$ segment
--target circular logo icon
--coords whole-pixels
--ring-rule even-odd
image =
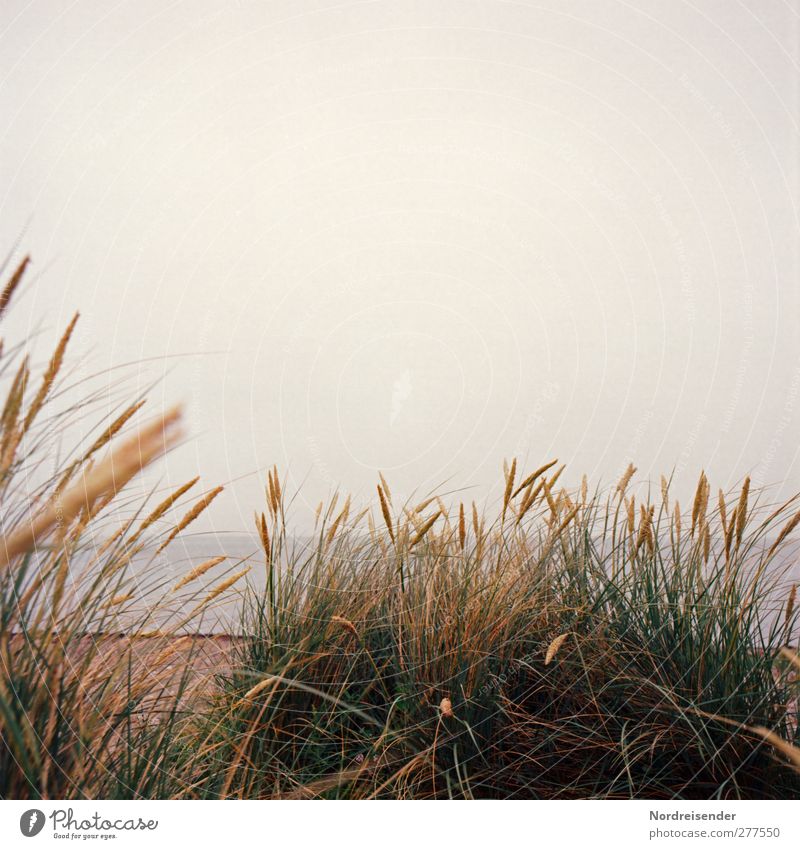
[[[35,809],[31,809],[24,812],[20,818],[20,829],[22,834],[28,837],[32,837],[38,835],[44,827],[45,821],[45,815],[41,810]]]

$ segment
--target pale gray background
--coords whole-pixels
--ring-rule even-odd
[[[798,3],[778,0],[483,2],[251,2],[3,2],[0,48],[0,246],[9,249],[20,232],[40,274],[4,330],[12,338],[40,329],[39,358],[76,307],[83,313],[76,349],[88,353],[80,374],[141,360],[123,371],[133,388],[164,378],[151,395],[151,408],[185,400],[193,437],[162,469],[161,485],[177,484],[200,469],[206,486],[235,479],[207,521],[232,531],[250,526],[266,464],[277,463],[311,507],[337,484],[368,499],[380,468],[401,496],[448,480],[483,498],[498,481],[503,458],[516,454],[531,466],[556,456],[570,464],[565,481],[614,480],[632,458],[646,478],[674,470],[686,499],[703,467],[714,485],[730,486],[747,473],[782,494],[799,490],[800,358],[798,275]]]

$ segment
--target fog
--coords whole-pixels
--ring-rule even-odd
[[[276,463],[298,496],[298,524],[337,486],[368,500],[380,469],[400,496],[442,485],[480,500],[498,495],[504,457],[534,466],[556,457],[569,464],[563,480],[613,483],[630,460],[645,480],[674,472],[677,491],[691,493],[701,469],[724,489],[748,473],[776,497],[799,491],[800,296],[798,292],[798,5],[777,0],[490,2],[205,2],[4,2],[0,38],[0,251],[31,251],[35,276],[3,328],[6,339],[31,338],[42,361],[76,308],[82,314],[73,349],[76,379],[104,371],[110,405],[147,388],[150,411],[184,402],[190,437],[147,483],[170,487],[200,472],[205,485],[228,484],[206,521],[223,530],[249,529],[253,510],[261,506],[264,468]]]

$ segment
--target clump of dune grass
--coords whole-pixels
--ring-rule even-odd
[[[176,409],[136,424],[142,400],[125,405],[112,421],[100,416],[92,438],[59,456],[75,422],[93,411],[99,399],[92,395],[65,408],[59,402],[68,345],[78,318],[74,316],[39,376],[23,346],[0,347],[0,378],[7,386],[0,422],[0,798],[155,797],[172,795],[180,765],[174,742],[185,719],[193,647],[183,647],[180,663],[168,662],[178,638],[158,600],[169,596],[169,587],[160,590],[156,562],[133,575],[132,561],[169,544],[208,504],[218,490],[213,490],[174,525],[167,524],[172,512],[198,480],[178,488],[152,508],[147,499],[129,495],[130,481],[174,446],[181,437],[180,412]],[[0,297],[0,318],[7,309],[29,266],[27,257],[14,270]],[[196,607],[181,625],[204,611],[198,595]],[[188,585],[202,573],[199,569],[184,582]]]
[[[394,503],[388,483],[381,477],[375,507],[357,514],[337,497],[318,511],[315,544],[302,546],[287,530],[288,506],[275,470],[268,477],[267,510],[255,520],[263,548],[266,590],[249,596],[231,669],[220,676],[213,705],[195,721],[185,795],[247,798],[631,798],[784,798],[800,790],[790,759],[797,733],[797,680],[782,652],[797,641],[797,616],[780,557],[799,516],[797,498],[777,506],[761,505],[749,482],[714,499],[704,473],[686,511],[671,498],[669,481],[663,480],[660,497],[637,499],[632,465],[611,492],[589,494],[586,479],[575,492],[559,485],[564,468],[553,461],[524,476],[515,461],[507,466],[496,517],[491,519],[475,505],[449,504],[436,495],[414,503]]]

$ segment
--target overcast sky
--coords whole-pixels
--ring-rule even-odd
[[[306,0],[3,2],[0,29],[0,244],[5,252],[21,233],[39,275],[3,332],[18,339],[41,326],[40,357],[76,307],[83,312],[76,350],[86,354],[80,373],[128,363],[132,389],[157,381],[150,407],[185,401],[192,437],[163,468],[162,485],[176,484],[200,470],[207,485],[237,480],[217,503],[212,522],[227,530],[249,527],[267,464],[277,463],[310,506],[337,485],[368,498],[380,468],[400,495],[448,481],[483,499],[498,482],[504,456],[535,466],[556,456],[569,463],[567,481],[614,481],[631,459],[646,478],[673,471],[688,495],[703,467],[714,486],[730,486],[747,473],[785,494],[800,489],[800,296],[798,292],[798,3],[779,0],[611,0],[310,2]]]

